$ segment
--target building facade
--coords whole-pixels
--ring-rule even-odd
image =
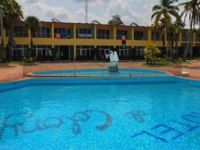
[[[33,47],[30,53],[30,39],[31,41],[30,31],[24,28],[23,22],[20,22],[14,26],[14,37],[17,47],[12,49],[12,54],[13,60],[18,60],[23,57],[27,57],[31,55],[33,57],[37,57],[37,59],[52,60],[96,60],[104,58],[109,54],[109,51],[117,51],[120,60],[144,59],[144,52],[145,46],[150,43],[154,43],[158,46],[161,51],[161,57],[166,56],[166,48],[169,43],[165,40],[165,45],[163,47],[162,32],[157,30],[155,32],[152,27],[129,26],[119,26],[111,25],[93,24],[73,23],[51,22],[41,22],[41,31],[38,33],[34,33],[33,38]],[[187,44],[187,31],[185,28],[178,36],[178,49],[176,52],[176,57],[182,57]],[[200,33],[198,33],[193,35],[191,50],[187,53],[191,57],[200,57]],[[4,45],[8,45],[8,38],[6,29],[4,29]],[[122,36],[124,41],[126,42],[122,41]]]

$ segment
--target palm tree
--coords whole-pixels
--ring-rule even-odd
[[[30,29],[31,35],[31,39],[30,43],[31,51],[29,52],[29,56],[31,56],[31,53],[33,45],[33,41],[32,37],[33,39],[33,34],[40,31],[41,27],[40,22],[38,18],[34,16],[29,16],[25,19],[25,23],[24,26],[28,29]]]
[[[153,35],[154,37],[153,36],[154,42],[155,45],[155,33],[157,26],[156,28],[155,24],[151,24],[151,28],[153,29],[153,33],[154,33]]]
[[[181,21],[175,21],[172,25],[172,26],[168,28],[168,30],[170,37],[170,43],[172,47],[171,51],[171,55],[172,61],[174,61],[173,57],[174,43],[175,41],[175,52],[177,52],[178,46],[178,36],[181,30],[184,28],[185,24]]]
[[[194,42],[193,40],[194,40],[193,36],[194,38],[194,34],[198,33],[198,28],[197,30],[194,26],[194,28],[192,28],[192,30],[189,29],[187,32],[188,39],[190,35],[191,37],[190,36],[191,39],[189,44],[190,48],[189,47],[190,50],[190,57],[192,57],[192,46]],[[191,32],[191,35],[190,33]]]
[[[158,29],[162,32],[162,39],[163,49],[162,47],[163,51],[165,47],[165,38],[166,28],[164,18],[161,18],[158,25]]]
[[[16,43],[13,36],[14,36],[13,32],[15,23],[19,22],[23,17],[23,13],[21,9],[21,6],[14,0],[10,1],[8,1],[3,7],[3,16],[4,22],[8,32],[8,40],[9,56],[9,61],[12,61],[12,45],[14,45],[16,49],[16,44]]]
[[[185,21],[187,16],[189,15],[189,20],[190,28],[188,37],[188,41],[186,49],[184,54],[183,61],[186,61],[187,54],[190,46],[191,40],[192,30],[194,26],[200,24],[200,1],[198,0],[190,0],[190,1],[178,4],[178,6],[182,6],[183,8],[183,12],[181,14],[182,17],[184,14],[184,23]]]
[[[160,0],[160,5],[154,5],[152,9],[153,15],[152,13],[151,19],[155,18],[154,22],[156,26],[157,26],[161,18],[163,17],[166,30],[165,28],[166,33],[167,31],[168,42],[168,46],[170,46],[169,38],[168,27],[170,27],[172,22],[172,18],[170,17],[172,16],[179,20],[180,18],[180,16],[178,14],[179,9],[178,7],[173,5],[174,2],[178,2],[178,0]],[[167,51],[167,55],[168,57],[168,53]]]
[[[3,28],[3,18],[2,13],[3,13],[2,9],[4,6],[5,5],[9,2],[6,0],[1,0],[0,3],[0,22],[1,30],[0,28],[1,36],[1,41],[2,39],[1,44],[4,45],[4,41]]]
[[[175,53],[176,57],[178,53],[178,37],[180,33],[185,26],[185,23],[181,21],[175,21],[173,24],[174,33],[175,47]]]

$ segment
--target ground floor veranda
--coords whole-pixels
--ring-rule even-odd
[[[111,51],[117,51],[120,60],[140,60],[144,59],[145,51],[145,47],[141,46],[134,46],[134,48],[130,46],[123,47],[121,46],[91,46],[93,45],[88,46],[84,46],[80,45],[76,46],[70,45],[55,45],[53,49],[51,45],[34,45],[32,49],[28,48],[28,45],[17,45],[17,49],[13,47],[11,52],[12,58],[12,60],[17,61],[26,59],[30,57],[31,57],[35,60],[43,61],[50,60],[48,61],[61,60],[82,60],[86,61],[91,60],[97,61],[95,60],[104,60],[108,59],[109,53]],[[188,58],[199,57],[200,57],[200,46],[195,46],[188,51]],[[185,49],[186,49],[186,45],[184,46],[178,47],[178,49],[173,51],[173,55],[175,58],[182,57],[183,57]],[[171,52],[165,47],[158,47],[161,52],[161,54],[157,57],[166,57],[171,55]],[[9,55],[9,50],[6,51],[8,51],[8,55],[7,56]]]

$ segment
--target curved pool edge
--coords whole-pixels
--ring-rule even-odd
[[[10,82],[0,83],[0,92],[1,92],[18,88],[21,88],[26,86],[39,85],[67,85],[94,84],[124,84],[138,84],[143,83],[141,84],[148,83],[170,83],[177,82],[186,84],[194,86],[200,87],[200,80],[190,79],[181,77],[173,76],[162,76],[157,77],[153,76],[155,77],[142,77],[126,78],[122,77],[114,78],[77,78],[79,77],[73,78],[32,78],[20,80],[12,81]]]

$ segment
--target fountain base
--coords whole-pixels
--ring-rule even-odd
[[[108,72],[118,72],[118,67],[117,63],[113,62],[112,62],[108,64]]]

